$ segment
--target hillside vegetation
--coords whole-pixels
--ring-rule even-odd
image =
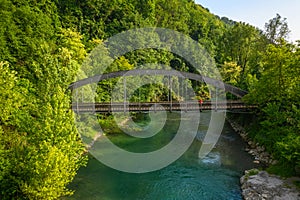
[[[248,24],[233,21],[213,15],[206,9],[190,0],[143,0],[139,1],[133,0],[44,0],[40,1],[30,0],[0,0],[0,152],[0,199],[55,199],[73,193],[67,189],[68,184],[72,181],[78,169],[86,164],[86,159],[83,155],[84,147],[74,123],[74,115],[70,108],[71,99],[67,87],[74,79],[82,63],[90,51],[97,45],[105,45],[102,41],[120,32],[134,28],[145,27],[160,27],[172,29],[188,35],[202,45],[215,60],[224,81],[251,92],[244,98],[247,102],[259,105],[256,130],[252,132],[252,137],[265,146],[280,162],[279,169],[290,169],[290,174],[295,174],[300,165],[300,50],[298,45],[288,43],[286,39],[289,31],[285,20],[278,15],[267,23],[264,32]],[[110,70],[114,71],[130,69],[141,63],[161,63],[180,70],[195,72],[191,65],[181,58],[169,52],[156,50],[142,50],[137,52],[129,53],[115,60]],[[142,90],[144,102],[158,99],[165,100],[166,92],[158,85],[150,85]],[[108,102],[107,89],[114,81],[99,83],[97,98]],[[207,89],[205,85],[196,83],[191,84],[199,98],[207,98]]]

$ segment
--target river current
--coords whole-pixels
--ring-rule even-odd
[[[201,119],[197,135],[189,149],[176,161],[168,166],[160,170],[152,172],[138,174],[126,173],[109,168],[90,155],[87,167],[81,168],[69,188],[75,191],[74,195],[66,199],[80,200],[84,199],[93,200],[198,200],[202,199],[207,200],[213,199],[236,200],[242,199],[239,180],[245,170],[253,167],[253,158],[244,151],[246,143],[242,140],[238,134],[234,132],[230,125],[226,121],[221,135],[214,149],[203,159],[198,158],[198,153],[201,146],[201,141],[206,133],[210,119],[210,112],[202,112]],[[156,135],[150,138],[144,139],[137,139],[125,134],[112,134],[108,137],[117,145],[132,152],[146,151],[150,151],[161,147],[166,144],[173,138],[180,121],[180,113],[168,113],[168,119],[163,129]],[[147,114],[140,114],[137,121],[140,125],[147,124]]]

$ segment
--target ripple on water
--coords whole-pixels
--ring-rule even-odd
[[[239,188],[234,179],[240,175],[234,172],[220,168],[209,169],[205,168],[205,169],[200,166],[184,166],[180,163],[177,163],[166,168],[160,171],[159,176],[159,181],[155,182],[149,181],[153,184],[149,184],[147,188],[147,192],[144,197],[140,197],[137,199],[151,200],[149,199],[178,200],[193,199],[197,200],[202,199],[232,199],[236,200],[238,199],[242,199]]]
[[[208,153],[204,158],[199,158],[199,164],[203,165],[208,167],[221,166],[221,156],[219,152],[212,152]]]
[[[70,188],[76,190],[74,196],[65,199],[82,200],[80,199],[99,200],[203,200],[241,200],[242,198],[239,183],[239,178],[244,170],[247,169],[249,164],[252,164],[252,158],[248,158],[248,154],[242,150],[243,147],[238,135],[234,133],[230,126],[225,123],[224,130],[214,150],[202,159],[198,159],[198,153],[203,139],[206,133],[209,120],[209,113],[202,112],[201,115],[201,124],[198,131],[197,138],[186,153],[178,160],[165,168],[158,171],[142,174],[130,174],[117,171],[105,166],[94,159],[90,159],[87,168],[81,168]],[[175,122],[180,120],[175,113],[171,113],[171,118],[162,133],[155,137],[144,142],[136,143],[131,137],[115,136],[116,142],[132,146],[137,145],[133,150],[144,148],[150,150],[154,147],[159,147],[159,144],[166,145],[170,139],[174,137],[174,128],[178,127]],[[103,147],[101,151],[103,154]]]

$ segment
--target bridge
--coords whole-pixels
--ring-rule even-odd
[[[119,102],[111,103],[74,103],[72,107],[75,112],[85,113],[86,112],[106,113],[115,112],[146,112],[153,111],[151,112],[163,111],[165,110],[170,112],[175,111],[182,111],[186,112],[190,111],[215,110],[250,110],[257,107],[254,105],[245,105],[242,101],[236,101],[216,102],[218,103],[207,101],[208,102],[199,103],[194,101],[180,102],[127,102],[124,106],[124,103],[117,103]]]
[[[164,102],[128,102],[126,95],[126,79],[124,79],[124,102],[105,102],[87,103],[75,101],[72,105],[72,109],[76,112],[96,112],[100,113],[115,112],[124,112],[126,111],[131,112],[162,111],[162,110],[177,111],[209,110],[233,110],[237,109],[239,110],[244,109],[249,110],[255,108],[255,105],[247,105],[240,100],[234,101],[218,101],[217,98],[213,101],[206,101],[202,103],[195,101],[172,101],[172,98],[168,97],[168,101]],[[169,89],[172,90],[172,82],[170,81],[170,77],[174,76],[197,81],[204,82],[215,87],[217,94],[217,89],[222,90],[240,98],[247,94],[247,92],[239,88],[215,79],[198,74],[174,70],[154,69],[137,69],[131,70],[113,72],[94,76],[80,80],[69,85],[69,89],[72,91],[86,85],[99,82],[103,80],[108,80],[113,78],[146,75],[151,75],[158,76],[156,75],[169,76]]]

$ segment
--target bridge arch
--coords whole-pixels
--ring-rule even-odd
[[[211,85],[219,89],[225,89],[225,92],[231,93],[232,94],[240,98],[241,98],[247,94],[248,94],[248,92],[239,88],[223,82],[222,81],[211,78],[198,74],[196,74],[188,72],[184,72],[175,70],[153,69],[133,69],[135,70],[130,70],[120,71],[108,73],[97,75],[87,78],[74,82],[69,85],[69,89],[72,90],[89,84],[96,83],[101,82],[99,81],[115,78],[127,76],[148,75],[159,75],[172,76],[183,77],[192,80],[203,82],[207,84]]]

